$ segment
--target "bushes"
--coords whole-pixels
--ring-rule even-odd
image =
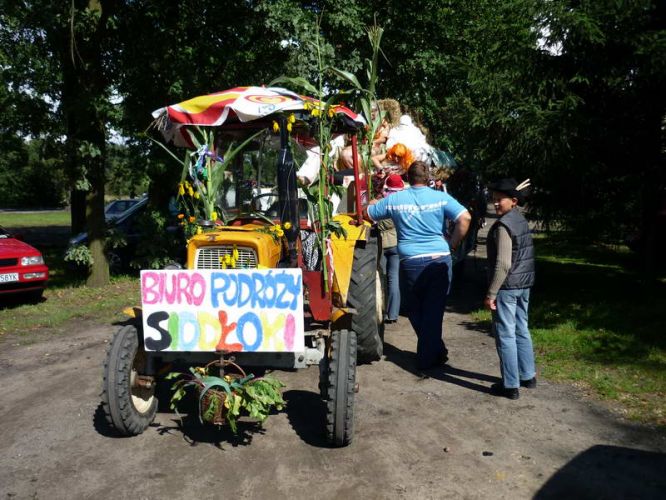
[[[2,200],[2,208],[25,208],[60,207],[64,205],[67,198],[67,193],[62,161],[57,157],[49,156],[54,152],[50,146],[41,140],[34,140],[26,142],[19,138],[13,137],[3,141],[0,151],[0,200]]]

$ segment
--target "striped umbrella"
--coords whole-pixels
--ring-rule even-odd
[[[226,123],[237,122],[247,122],[264,118],[277,112],[294,111],[316,108],[323,109],[323,103],[316,99],[300,95],[286,89],[277,87],[263,87],[250,86],[235,88],[203,96],[195,97],[179,103],[158,109],[152,113],[158,129],[162,132],[166,140],[180,146],[193,146],[186,125],[207,126],[220,126]],[[365,125],[364,118],[343,105],[332,106],[334,112],[341,115],[353,128]]]

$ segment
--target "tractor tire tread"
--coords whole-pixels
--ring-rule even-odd
[[[356,333],[358,342],[358,361],[362,363],[380,360],[383,353],[383,345],[380,328],[377,322],[376,296],[377,262],[377,238],[369,236],[364,247],[356,247],[354,254],[348,297],[348,305],[357,312],[352,315],[351,328]]]
[[[334,446],[345,446],[351,443],[353,435],[354,400],[356,377],[356,336],[353,331],[341,330],[333,333],[331,355],[328,366],[326,385],[327,390],[326,413],[326,431],[328,442]]]
[[[107,349],[107,353],[104,363],[104,368],[102,398],[102,406],[106,422],[121,435],[128,436],[140,435],[150,424],[153,420],[157,411],[157,398],[153,398],[152,404],[145,413],[138,412],[134,406],[130,387],[130,376],[134,359],[138,350],[141,346],[137,329],[132,325],[127,325],[117,331]]]

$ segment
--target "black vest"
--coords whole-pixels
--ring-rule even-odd
[[[500,224],[507,229],[512,240],[512,246],[511,267],[501,289],[516,289],[529,288],[533,286],[535,278],[534,251],[533,242],[527,221],[519,211],[515,208],[497,220],[490,231],[487,240],[487,250],[489,269],[489,273],[494,272],[497,256],[496,233]]]

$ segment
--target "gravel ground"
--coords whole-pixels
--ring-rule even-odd
[[[422,380],[413,370],[415,337],[405,317],[386,329],[385,360],[358,368],[360,387],[355,406],[355,432],[353,444],[344,449],[328,449],[323,438],[323,406],[318,396],[318,368],[276,373],[286,384],[287,410],[269,418],[262,430],[250,422],[242,423],[239,436],[186,421],[184,425],[172,413],[159,413],[152,427],[136,438],[116,438],[100,417],[99,397],[105,349],[117,325],[72,323],[69,334],[49,338],[43,335],[26,345],[10,334],[0,342],[0,498],[268,498],[272,499],[349,498],[560,498],[663,498],[666,490],[666,436],[660,431],[625,421],[618,411],[573,387],[540,380],[536,390],[522,390],[520,400],[512,401],[491,396],[488,389],[500,373],[493,339],[468,314],[479,306],[483,287],[483,254],[469,257],[464,275],[456,282],[445,319],[445,334],[451,357],[449,366]]]

